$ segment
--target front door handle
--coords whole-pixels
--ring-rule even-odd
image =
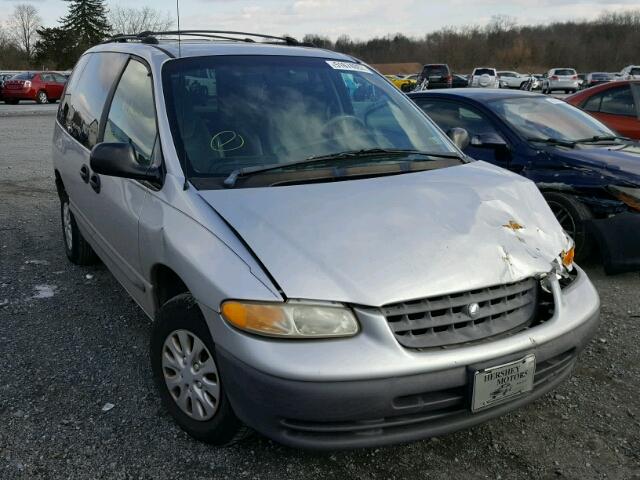
[[[97,174],[94,173],[90,176],[89,183],[92,188],[96,193],[100,193],[100,189],[101,185],[100,178]]]
[[[80,175],[85,184],[89,182],[90,172],[90,171],[87,165],[85,164],[83,164],[80,170]]]

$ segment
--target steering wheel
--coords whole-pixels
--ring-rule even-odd
[[[343,136],[345,133],[350,131],[360,136],[368,136],[369,132],[363,122],[353,115],[340,115],[329,120],[324,126],[321,133],[325,138],[329,138],[337,136]]]

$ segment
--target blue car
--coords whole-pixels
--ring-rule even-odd
[[[455,141],[469,157],[491,163],[518,173],[535,182],[563,227],[575,240],[578,259],[585,259],[599,250],[607,274],[640,269],[640,144],[622,137],[592,117],[559,99],[525,91],[494,90],[465,88],[442,91],[417,92],[409,94],[413,101]]]

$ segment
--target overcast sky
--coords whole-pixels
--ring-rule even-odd
[[[301,37],[306,33],[316,33],[329,36],[334,39],[341,34],[347,34],[353,38],[364,39],[399,32],[409,35],[420,35],[443,27],[475,24],[484,25],[495,15],[507,15],[513,17],[520,24],[534,24],[547,23],[554,20],[583,19],[592,19],[604,10],[613,11],[640,8],[640,0],[591,1],[553,0],[294,0],[180,0],[181,17],[181,29],[198,28],[251,31],[275,34],[288,34]],[[61,0],[0,0],[0,19],[5,20],[16,3],[31,3],[38,8],[45,24],[51,26],[66,13],[67,3]],[[175,15],[175,0],[137,1],[124,2],[117,0],[110,0],[108,4],[124,4],[137,7],[146,5]]]

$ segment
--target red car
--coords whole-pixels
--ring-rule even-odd
[[[62,95],[67,79],[65,76],[54,72],[24,72],[16,75],[6,81],[2,92],[5,103],[12,104],[17,104],[21,100],[34,100],[38,103],[42,104],[57,101]]]
[[[579,92],[566,98],[565,101],[579,108],[584,110],[621,135],[640,141],[640,81],[615,81],[599,85]]]

